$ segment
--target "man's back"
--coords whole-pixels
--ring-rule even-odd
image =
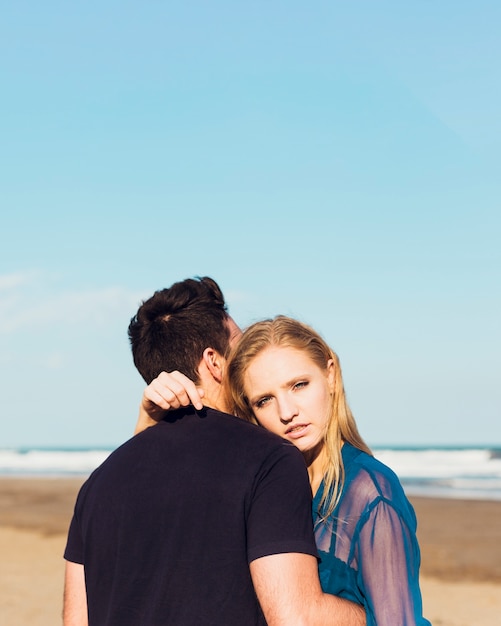
[[[249,571],[249,562],[261,557],[284,552],[316,554],[309,505],[311,495],[304,461],[296,448],[260,428],[209,408],[197,413],[189,409],[175,412],[165,421],[133,438],[115,451],[84,485],[77,501],[65,558],[85,565],[90,625],[113,626],[170,624],[188,626],[192,624],[265,624],[256,599]]]

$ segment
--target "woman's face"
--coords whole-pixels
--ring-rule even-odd
[[[303,452],[311,450],[323,442],[329,419],[331,403],[331,395],[334,390],[334,366],[332,361],[328,362],[326,370],[322,370],[305,352],[294,348],[273,346],[265,349],[252,361],[244,376],[244,390],[258,423],[269,430],[292,442]]]

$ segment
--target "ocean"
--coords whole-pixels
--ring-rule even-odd
[[[407,494],[411,495],[468,499],[501,500],[501,447],[400,447],[372,447],[375,456],[395,471],[399,477]],[[19,477],[86,477],[111,453],[111,448],[95,448],[75,449],[21,448],[9,449],[0,449],[0,476]]]

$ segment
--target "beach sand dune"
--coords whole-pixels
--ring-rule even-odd
[[[501,622],[501,502],[467,501],[426,498],[411,498],[417,513],[422,556],[422,584],[425,614],[434,626],[498,626]],[[55,626],[61,623],[64,563],[62,555],[75,497],[83,479],[0,478],[0,625],[5,626]]]

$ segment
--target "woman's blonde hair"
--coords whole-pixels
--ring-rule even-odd
[[[306,324],[286,316],[277,317],[257,322],[248,327],[231,353],[227,364],[226,393],[228,401],[233,413],[246,420],[257,423],[244,391],[244,380],[246,372],[252,361],[265,349],[271,346],[291,348],[302,351],[323,371],[327,372],[328,363],[331,359],[334,364],[334,390],[325,438],[327,465],[324,476],[324,487],[320,503],[322,517],[328,517],[334,509],[340,497],[344,481],[344,469],[341,453],[342,442],[346,441],[362,451],[372,454],[360,435],[353,416],[346,399],[339,360],[336,354],[319,334]]]

